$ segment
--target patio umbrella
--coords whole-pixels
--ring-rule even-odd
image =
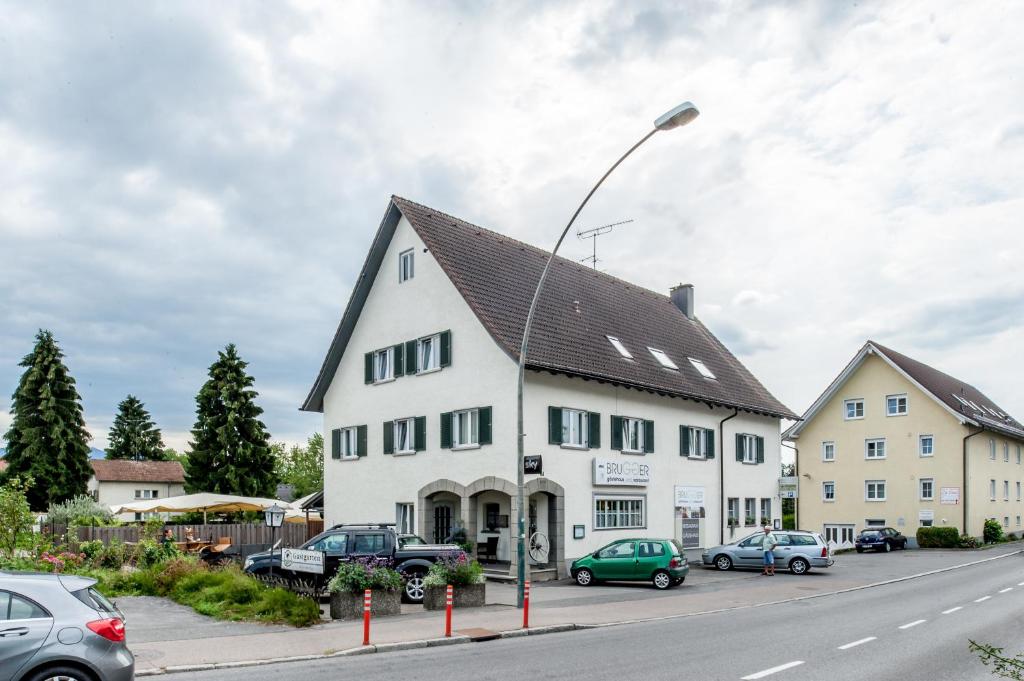
[[[261,511],[275,504],[289,508],[290,504],[275,499],[239,496],[206,492],[159,499],[141,500],[111,507],[114,514],[130,512],[138,513],[155,512],[180,513],[198,511],[203,512],[205,525],[207,512]]]

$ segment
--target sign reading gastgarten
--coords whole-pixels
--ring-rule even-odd
[[[651,472],[650,464],[636,461],[625,461],[597,458],[593,459],[593,485],[641,486],[649,485]]]
[[[320,574],[324,574],[324,552],[319,551],[286,548],[282,550],[282,568],[296,571]]]

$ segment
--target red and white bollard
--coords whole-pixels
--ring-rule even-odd
[[[453,590],[453,585],[447,585],[446,590],[446,606],[445,629],[445,637],[451,637],[452,627]]]
[[[363,630],[363,645],[369,645],[370,639],[370,625],[371,617],[372,591],[368,589],[364,591]]]
[[[523,628],[525,629],[529,628],[529,611],[530,589],[530,582],[526,581],[524,585],[523,617]]]

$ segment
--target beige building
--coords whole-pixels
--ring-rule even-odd
[[[802,418],[782,436],[796,445],[799,486],[798,526],[820,532],[838,546],[848,545],[862,528],[889,525],[908,537],[912,546],[918,526],[952,526],[969,535],[981,538],[985,519],[996,518],[1006,533],[1021,533],[1024,510],[1022,499],[1024,427],[973,386],[869,340]]]
[[[98,502],[109,507],[119,506],[134,501],[172,497],[184,494],[184,471],[180,462],[176,461],[91,460],[93,473],[87,484],[88,493]],[[118,519],[127,521],[144,519],[141,513],[124,513],[119,515]],[[168,514],[146,514],[150,516],[166,515]]]

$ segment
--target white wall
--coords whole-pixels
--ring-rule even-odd
[[[136,501],[135,490],[157,490],[160,498],[165,498],[184,494],[184,483],[148,482],[127,482],[111,481],[97,482],[95,475],[90,477],[87,486],[87,491],[91,494],[98,489],[98,502],[107,506],[116,506]],[[131,521],[135,519],[135,513],[125,513],[115,516],[120,520]],[[167,513],[162,515],[167,518]]]

